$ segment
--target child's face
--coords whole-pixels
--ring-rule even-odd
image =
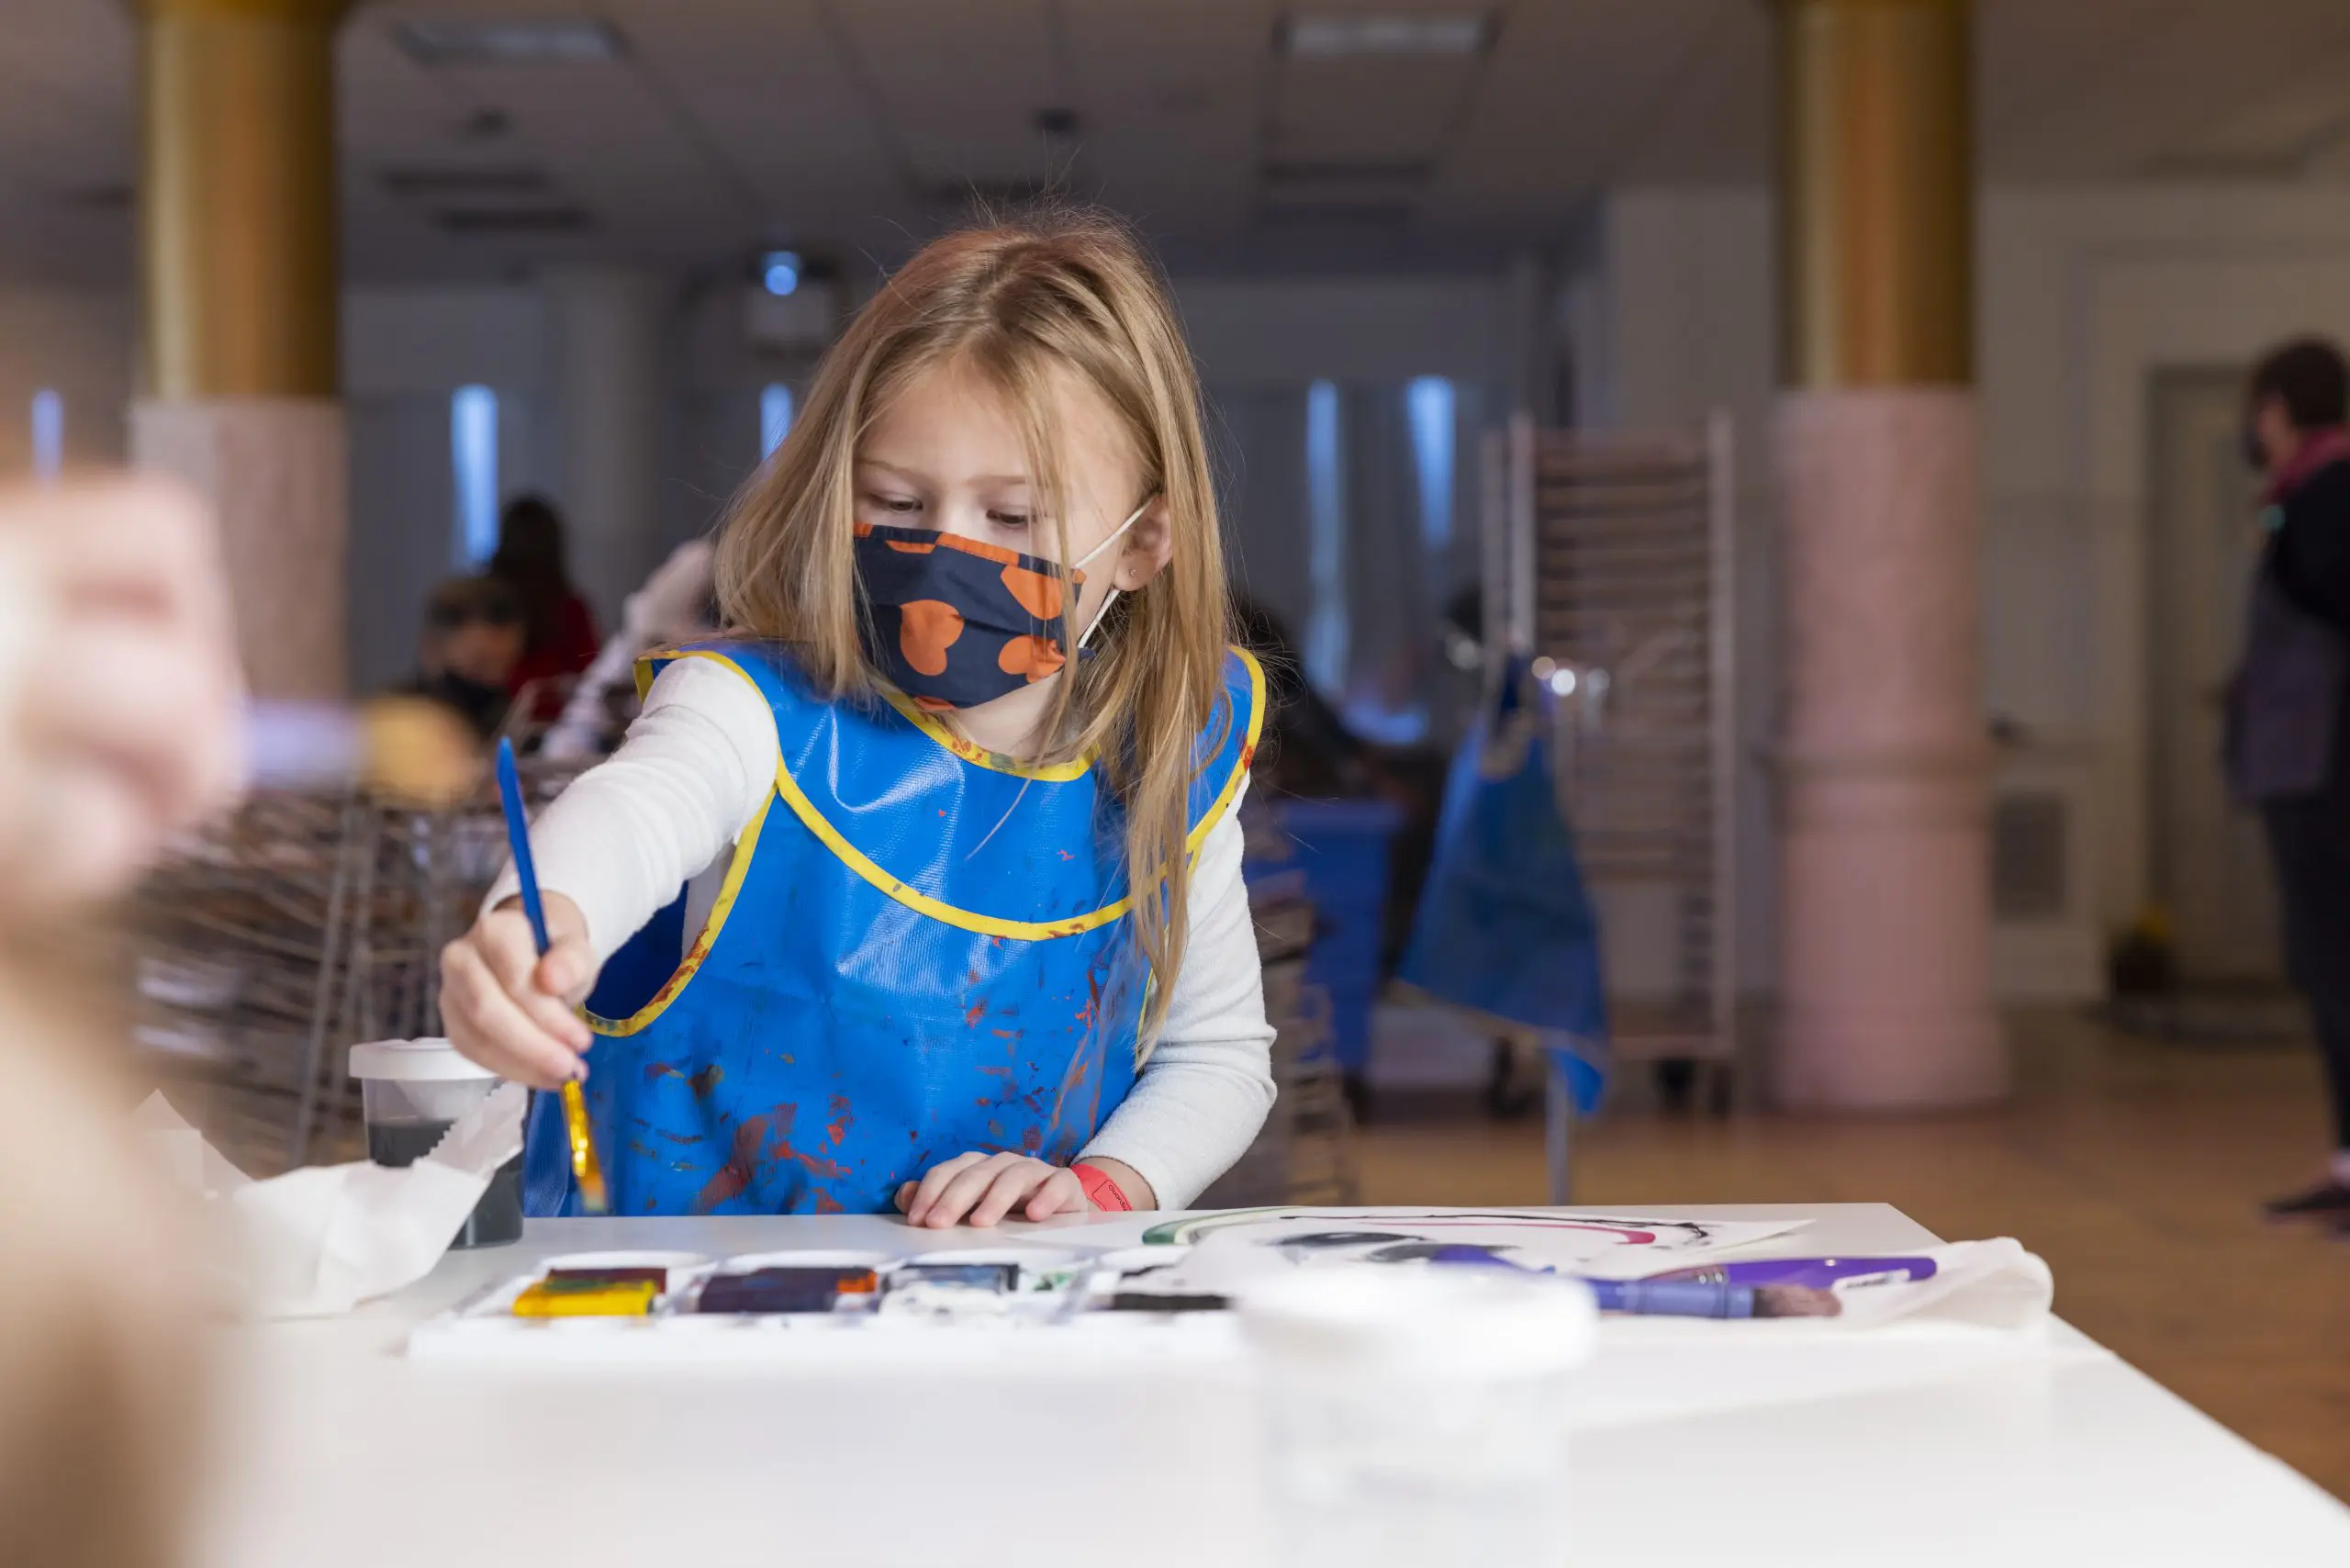
[[[450,673],[486,687],[504,687],[520,663],[525,642],[524,628],[518,623],[502,623],[476,618],[447,633],[442,644],[443,664]]]
[[[1063,561],[1059,529],[1049,514],[1039,514],[1026,453],[1013,410],[987,378],[958,362],[921,375],[879,413],[858,449],[856,519],[877,525],[929,528],[1002,546],[1048,561]],[[1113,411],[1098,392],[1073,375],[1058,371],[1052,376],[1052,412],[1069,505],[1069,561],[1083,560],[1143,503],[1141,468]],[[1155,498],[1119,542],[1088,561],[1076,616],[1080,627],[1091,623],[1112,587],[1132,593],[1164,567],[1171,551],[1162,500]]]

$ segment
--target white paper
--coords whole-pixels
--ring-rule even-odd
[[[2053,1306],[2053,1277],[2046,1262],[2013,1238],[2003,1238],[1920,1249],[1913,1255],[1934,1260],[1937,1272],[1930,1279],[1914,1282],[1847,1284],[1837,1289],[1843,1309],[1835,1323],[1863,1328],[1897,1320],[1927,1320],[2011,1330],[2028,1327],[2047,1319]]]
[[[229,1209],[242,1243],[239,1282],[251,1311],[266,1317],[331,1316],[417,1282],[432,1270],[469,1216],[497,1169],[520,1153],[527,1092],[519,1085],[501,1084],[454,1124],[430,1155],[403,1169],[364,1162],[301,1169],[274,1179],[253,1182],[218,1154],[156,1093],[136,1112],[136,1124],[152,1141],[166,1168]]]
[[[1180,1261],[1131,1281],[1122,1288],[1144,1294],[1244,1295],[1252,1282],[1303,1268],[1410,1265],[1412,1249],[1448,1246],[1483,1249],[1499,1261],[1525,1269],[1608,1278],[1630,1278],[1680,1267],[1798,1230],[1807,1221],[1659,1220],[1614,1214],[1455,1208],[1367,1209],[1299,1207],[1231,1211],[1146,1226],[1134,1239],[1189,1244]],[[1081,1231],[1069,1239],[1095,1239]]]

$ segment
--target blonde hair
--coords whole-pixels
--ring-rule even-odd
[[[1073,373],[1113,410],[1143,475],[1140,494],[1163,503],[1172,552],[1168,566],[1142,589],[1117,599],[1091,644],[1095,655],[1069,665],[1048,728],[1051,761],[1091,754],[1124,810],[1133,939],[1153,979],[1137,1051],[1156,1037],[1183,958],[1188,921],[1189,797],[1198,737],[1217,718],[1228,614],[1224,561],[1195,369],[1163,282],[1134,237],[1118,221],[1092,210],[1059,208],[951,233],[929,244],[883,286],[825,357],[789,437],[733,505],[715,567],[721,605],[732,631],[790,643],[808,678],[836,699],[872,697],[879,679],[864,656],[852,548],[856,447],[881,410],[914,379],[953,364],[972,367],[1001,388],[1022,427],[1042,509],[1057,521],[1062,561],[1072,559],[1052,398],[1053,372]],[[1077,595],[1064,595],[1065,646],[1076,644]]]

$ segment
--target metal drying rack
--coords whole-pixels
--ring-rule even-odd
[[[1704,1076],[1703,1099],[1724,1111],[1736,1094],[1736,551],[1733,435],[1729,416],[1717,413],[1701,436],[1541,431],[1522,414],[1485,442],[1485,663],[1490,680],[1520,660],[1555,696],[1552,759],[1559,797],[1576,834],[1585,878],[1601,907],[1669,909],[1669,972],[1635,991],[1610,984],[1611,1045],[1617,1062],[1685,1061]],[[1550,1075],[1550,1175],[1554,1200],[1565,1201],[1571,1106],[1557,1071]]]

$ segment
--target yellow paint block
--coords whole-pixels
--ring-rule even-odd
[[[528,1287],[515,1301],[512,1310],[516,1316],[537,1318],[607,1316],[642,1316],[648,1314],[660,1290],[650,1281],[602,1285],[583,1288],[540,1281]]]

